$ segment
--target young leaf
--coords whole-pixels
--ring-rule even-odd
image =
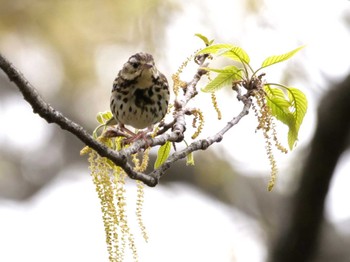
[[[167,141],[165,144],[160,147],[157,154],[157,158],[154,165],[154,169],[156,169],[160,166],[166,161],[169,156],[171,147],[171,142]]]
[[[204,68],[206,67],[200,68],[205,70],[207,71],[210,71],[218,73],[222,73],[233,74],[237,73],[243,69],[236,68],[238,67],[231,65],[229,66],[227,66],[221,69],[211,68]]]
[[[98,138],[98,130],[103,127],[105,127],[105,124],[101,124],[97,126],[94,130],[92,134],[93,138],[96,139]]]
[[[272,100],[268,100],[267,104],[271,110],[271,113],[275,118],[283,123],[289,127],[289,129],[295,126],[295,121],[293,115],[286,108],[282,107],[278,100],[277,101],[274,99],[270,99]]]
[[[234,46],[230,44],[214,44],[216,45],[211,45],[205,48],[204,48],[197,53],[200,54],[217,54],[219,51],[224,49],[227,50],[234,48],[236,46]]]
[[[306,113],[307,109],[307,100],[305,95],[299,90],[295,88],[285,88],[287,94],[279,88],[273,88],[269,85],[265,85],[264,89],[267,95],[267,104],[271,110],[271,114],[278,120],[287,125],[289,129],[288,134],[288,140],[289,148],[292,150],[298,138],[298,133],[304,117]]]
[[[209,46],[214,40],[209,41],[208,38],[201,34],[196,34],[194,35],[198,37],[206,44],[204,45]]]
[[[292,57],[292,56],[303,48],[305,47],[303,46],[301,46],[291,51],[281,55],[277,55],[271,56],[265,59],[262,64],[261,68],[264,68],[272,65],[286,60]]]
[[[293,149],[295,145],[297,140],[298,140],[298,131],[294,128],[289,128],[288,135],[288,144],[291,151]]]
[[[104,124],[113,117],[112,113],[110,111],[106,111],[104,112],[99,112],[96,117],[97,121],[101,124]]]
[[[112,118],[113,116],[111,112],[112,111],[104,111],[106,112],[102,112],[102,116],[104,120],[108,120]]]
[[[97,121],[101,124],[105,124],[104,123],[103,113],[101,112],[99,112],[96,117]]]
[[[232,85],[232,82],[236,80],[241,80],[241,69],[237,69],[239,68],[232,66],[230,66],[229,65],[230,69],[226,69],[229,67],[225,67],[224,70],[228,70],[219,74],[201,90],[204,92],[214,92],[224,87],[225,86]],[[213,71],[216,69],[212,70]]]
[[[239,62],[243,62],[247,64],[249,64],[250,60],[250,58],[246,52],[246,51],[241,48],[237,46],[236,46],[234,47],[233,47],[224,52],[223,52],[222,56],[227,57],[231,59]]]
[[[292,114],[289,110],[289,108],[291,105],[288,99],[282,90],[278,88],[273,88],[267,85],[263,87],[265,88],[264,89],[267,94],[267,104],[271,111],[271,114],[278,120],[285,124],[289,127],[294,125],[294,118]]]
[[[206,53],[214,54],[218,54],[216,55],[227,57],[231,59],[239,62],[243,62],[248,64],[250,61],[250,59],[247,53],[241,48],[240,47],[229,44],[214,44],[216,45],[211,45],[205,48],[198,52],[198,54],[208,54]]]
[[[289,146],[291,150],[294,146],[295,142],[298,138],[298,135],[299,129],[302,123],[307,110],[308,103],[305,94],[298,89],[296,88],[287,88],[289,100],[291,101],[291,107],[290,109],[293,115],[295,123],[295,127],[293,131],[295,133],[291,134],[291,138],[289,140],[289,136],[288,134]]]

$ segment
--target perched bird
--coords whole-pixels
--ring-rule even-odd
[[[123,131],[131,132],[123,126],[129,125],[137,129],[142,129],[147,128],[147,131],[150,131],[153,125],[161,121],[164,117],[167,111],[170,96],[169,91],[168,82],[166,78],[156,67],[152,55],[141,52],[130,57],[119,72],[117,77],[114,81],[110,102],[110,108],[115,120]]]

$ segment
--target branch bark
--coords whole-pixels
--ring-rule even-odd
[[[345,80],[326,94],[322,100],[318,112],[318,122],[315,135],[311,143],[310,151],[301,175],[301,179],[299,187],[295,195],[289,221],[287,221],[287,226],[280,234],[272,251],[269,261],[274,262],[311,261],[317,250],[321,233],[325,201],[333,173],[339,158],[347,146],[350,130],[350,74]]]
[[[37,113],[49,123],[54,123],[58,125],[63,129],[73,134],[85,144],[94,150],[102,157],[106,157],[122,168],[130,178],[139,180],[149,186],[156,186],[161,177],[172,164],[180,159],[184,158],[190,153],[199,150],[205,150],[214,143],[222,140],[224,134],[241,120],[244,116],[248,114],[251,103],[249,95],[244,95],[238,94],[238,98],[243,104],[243,108],[241,112],[228,123],[216,134],[205,139],[194,141],[186,148],[172,154],[166,162],[157,169],[148,174],[135,171],[131,165],[127,162],[127,157],[139,151],[148,146],[164,145],[166,141],[177,142],[182,142],[186,128],[185,113],[188,111],[187,104],[197,93],[196,87],[198,82],[206,72],[201,68],[207,66],[205,63],[206,56],[198,57],[199,67],[191,82],[187,83],[184,95],[176,99],[175,103],[176,107],[171,132],[162,133],[154,138],[147,139],[147,142],[142,139],[137,141],[127,148],[117,151],[112,150],[93,138],[83,127],[64,116],[63,114],[56,110],[43,99],[35,88],[26,79],[21,72],[14,67],[5,57],[0,54],[0,67],[14,84],[16,85],[23,95],[25,100],[32,106],[34,113]]]

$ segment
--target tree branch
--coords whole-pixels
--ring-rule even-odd
[[[25,100],[32,106],[33,112],[38,114],[49,123],[55,123],[63,129],[73,134],[85,144],[95,150],[100,155],[103,157],[107,157],[117,165],[123,168],[131,178],[140,180],[148,184],[152,185],[156,183],[153,178],[141,173],[133,171],[132,167],[127,162],[127,156],[121,152],[114,151],[97,141],[81,126],[66,117],[51,106],[46,102],[45,102],[37,91],[23,75],[20,71],[15,68],[4,56],[0,54],[0,67],[10,79],[19,89],[23,95]]]
[[[175,107],[174,118],[171,124],[171,130],[169,133],[169,124],[165,125],[167,129],[153,138],[149,138],[146,142],[143,138],[135,142],[130,146],[119,151],[115,151],[96,140],[81,126],[69,119],[59,112],[46,102],[42,98],[35,88],[27,81],[20,71],[15,68],[7,59],[0,54],[0,67],[14,84],[18,87],[27,102],[32,106],[34,113],[37,113],[49,123],[55,123],[65,130],[73,134],[85,144],[94,150],[102,157],[106,157],[122,168],[130,178],[142,181],[149,186],[155,186],[166,170],[176,161],[187,156],[188,154],[198,150],[205,150],[214,143],[221,141],[225,133],[235,125],[246,115],[247,115],[252,103],[248,94],[242,96],[237,88],[238,99],[243,102],[243,108],[241,112],[228,123],[216,134],[205,139],[198,140],[193,142],[185,149],[175,152],[168,158],[166,162],[157,169],[148,174],[135,171],[131,165],[127,162],[127,157],[138,152],[143,148],[150,146],[151,147],[164,144],[168,141],[173,142],[181,142],[184,138],[186,127],[185,115],[188,110],[187,105],[190,100],[197,95],[196,87],[200,79],[207,72],[201,67],[208,67],[205,63],[206,56],[197,57],[197,61],[199,66],[192,80],[188,83],[184,89],[184,95],[175,99]]]
[[[189,146],[182,150],[174,153],[165,161],[165,163],[151,173],[150,175],[158,179],[162,178],[161,177],[170,166],[177,161],[184,158],[191,153],[195,151],[201,150],[205,150],[215,142],[221,142],[225,133],[240,121],[244,116],[248,114],[251,106],[252,100],[244,96],[239,95],[240,99],[244,102],[244,106],[241,112],[235,117],[230,121],[229,121],[225,127],[221,129],[218,133],[205,139],[202,139],[192,142]]]

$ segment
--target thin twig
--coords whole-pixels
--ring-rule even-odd
[[[170,166],[177,161],[184,158],[191,153],[195,151],[201,150],[205,150],[214,143],[220,142],[223,138],[225,133],[240,121],[244,116],[248,114],[252,103],[251,99],[250,99],[242,95],[242,99],[244,106],[242,110],[239,114],[226,124],[227,125],[217,133],[204,139],[197,140],[193,142],[187,147],[182,150],[175,152],[157,169],[151,172],[149,175],[159,180],[161,177]]]

